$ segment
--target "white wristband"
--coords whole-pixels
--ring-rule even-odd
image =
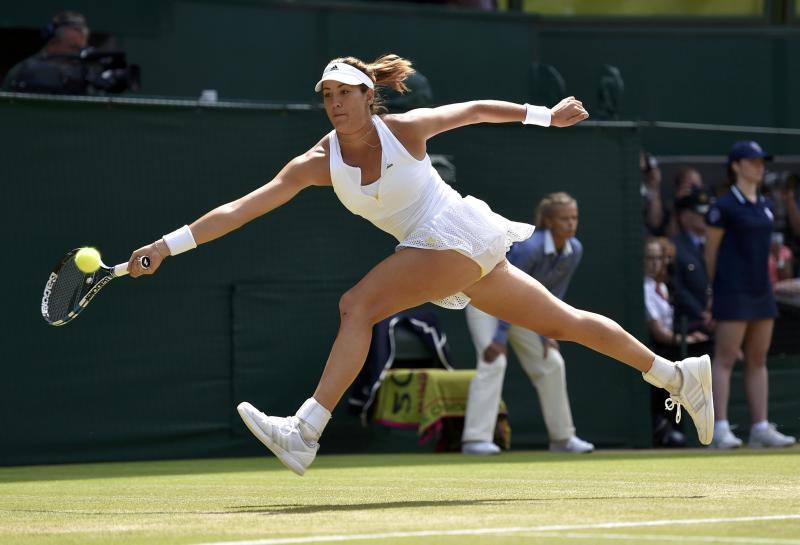
[[[189,226],[185,225],[179,229],[163,236],[163,239],[170,251],[170,255],[174,256],[184,252],[188,251],[197,247],[196,243]]]
[[[549,108],[541,106],[537,106],[525,103],[526,111],[526,117],[522,124],[531,124],[546,127],[550,127],[552,115]]]

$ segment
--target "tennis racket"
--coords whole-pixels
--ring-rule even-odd
[[[75,255],[81,248],[77,248],[66,254],[53,269],[46,283],[41,302],[41,312],[44,319],[49,325],[60,326],[70,322],[79,315],[99,292],[103,288],[114,279],[128,274],[128,262],[122,263],[112,267],[107,266],[101,260],[99,269],[93,273],[85,273],[79,270],[75,262]],[[144,268],[148,268],[150,264],[150,257],[144,256],[140,261]]]

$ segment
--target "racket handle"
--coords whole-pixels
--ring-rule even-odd
[[[127,275],[129,273],[128,268],[128,264],[129,263],[125,262],[112,267],[113,275],[116,277]],[[142,256],[140,259],[141,266],[146,269],[150,267],[150,258],[147,256]]]
[[[118,277],[123,276],[128,274],[128,263],[127,262],[116,265],[112,269],[114,277]]]

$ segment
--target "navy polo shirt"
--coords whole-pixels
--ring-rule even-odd
[[[756,203],[748,201],[734,184],[727,193],[718,198],[708,211],[706,218],[708,224],[725,230],[718,252],[715,275],[713,286],[715,298],[722,294],[731,293],[763,294],[772,290],[768,274],[768,261],[771,237],[773,230],[773,214],[769,201],[759,194]]]

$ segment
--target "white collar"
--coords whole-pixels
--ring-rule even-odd
[[[546,255],[556,254],[557,252],[555,246],[554,240],[551,233],[549,229],[544,230],[544,247]],[[562,252],[563,256],[569,256],[573,251],[573,249],[569,239],[565,243]]]
[[[731,190],[736,198],[741,204],[745,204],[747,202],[746,199],[738,188],[734,183],[732,186],[731,184]]]
[[[731,185],[731,190],[736,198],[741,204],[745,204],[750,201],[746,199],[746,198],[735,184]],[[763,202],[764,196],[757,193],[756,196],[756,203]]]

